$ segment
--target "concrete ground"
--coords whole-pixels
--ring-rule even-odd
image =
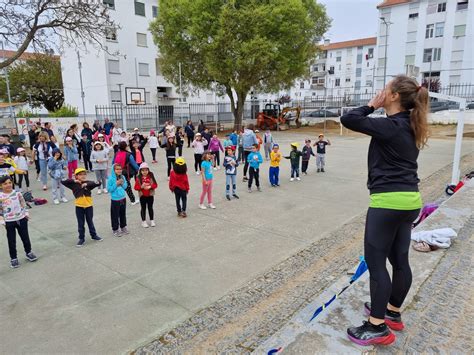
[[[334,136],[327,157],[327,174],[316,174],[313,159],[310,174],[300,182],[289,183],[289,162],[285,160],[281,168],[282,187],[275,189],[269,187],[267,177],[268,163],[263,164],[261,177],[263,192],[249,194],[239,178],[238,192],[242,199],[229,202],[224,199],[224,172],[217,171],[214,192],[217,210],[197,210],[200,177],[190,173],[191,190],[188,200],[188,217],[185,221],[176,217],[174,198],[167,188],[163,151],[159,151],[159,163],[152,168],[157,175],[159,184],[155,205],[157,227],[144,230],[140,225],[139,206],[128,206],[130,235],[119,239],[111,238],[108,196],[95,196],[95,222],[100,235],[105,238],[103,243],[88,242],[83,249],[74,248],[77,235],[73,203],[34,207],[31,213],[30,233],[34,250],[40,258],[35,264],[28,264],[22,257],[20,269],[9,269],[6,237],[0,240],[0,300],[2,331],[0,335],[0,353],[116,353],[134,349],[190,316],[199,309],[215,301],[311,243],[320,239],[365,209],[368,201],[365,185],[368,138]],[[420,159],[420,178],[426,177],[452,161],[454,142],[450,140],[431,140],[429,148],[422,152]],[[275,134],[276,140],[281,144],[283,153],[288,153],[289,142],[303,140],[305,136],[292,131]],[[50,194],[38,191],[39,183],[33,182],[34,196],[50,198]],[[463,154],[474,150],[473,141],[465,140]],[[192,171],[192,150],[185,149],[184,155]]]

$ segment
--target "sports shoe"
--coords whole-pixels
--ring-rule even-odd
[[[28,252],[30,253],[26,254],[26,257],[28,261],[33,262],[37,260],[38,259],[36,255],[32,252]]]
[[[216,171],[218,170],[217,167],[214,167],[213,170]]]
[[[101,195],[102,194],[102,190],[100,188],[99,190],[98,188],[97,195]]]
[[[48,189],[46,185],[43,185],[43,190],[46,191]]]
[[[184,210],[181,215],[183,218],[186,218],[187,216],[186,212]]]
[[[140,202],[139,201],[135,201],[131,203],[132,206],[136,205]]]
[[[263,192],[262,191],[260,187],[257,187],[257,191],[259,192]]]
[[[178,217],[182,217],[182,212],[178,212],[177,215]]]
[[[82,247],[85,243],[85,239],[79,239],[76,245],[76,247]]]
[[[121,229],[121,234],[124,235],[128,235],[130,233],[127,227],[126,226],[122,228]]]
[[[19,267],[19,263],[18,259],[11,259],[10,266],[12,268],[17,268]]]
[[[252,191],[252,189],[250,188],[248,188],[248,192],[251,193]]]
[[[296,178],[297,181],[301,181],[301,178],[299,177]]]
[[[231,201],[230,195],[226,195],[227,200],[230,201]]]
[[[151,220],[150,222],[150,226],[153,227],[157,226],[156,225],[154,221],[155,220]]]
[[[148,228],[149,226],[146,221],[143,221],[142,224],[143,229],[144,228]]]
[[[196,171],[196,175],[200,175],[200,172],[198,171]]]
[[[60,200],[64,203],[67,203],[69,201],[64,197]]]
[[[199,206],[200,209],[204,210],[208,209],[207,208],[205,205],[201,204]]]
[[[394,333],[392,333],[387,325],[383,324],[376,326],[367,321],[364,321],[362,326],[356,327],[351,327],[347,329],[348,338],[355,343],[359,345],[366,346],[377,344],[388,345],[394,342],[396,338]]]
[[[239,196],[237,194],[233,194],[233,196],[235,199],[239,199]]]
[[[54,199],[53,202],[55,205],[59,205],[60,203],[60,201],[58,199]]]
[[[277,184],[274,186],[278,187],[281,185]]]
[[[243,178],[243,182],[249,181],[248,180],[248,179],[245,175]]]
[[[394,312],[390,312],[389,310],[386,310],[385,315],[385,322],[389,328],[396,331],[400,331],[404,329],[404,323],[402,322],[401,315]],[[371,310],[371,303],[369,302],[365,302],[364,305],[364,310],[366,314],[366,315],[370,316]]]
[[[291,183],[293,180],[294,182],[294,178],[290,178]]]
[[[101,236],[95,235],[97,236],[92,236],[91,238],[92,240],[100,242],[103,241],[103,238],[99,237]]]
[[[216,209],[216,206],[211,203],[207,206],[212,209]]]
[[[115,230],[117,231],[113,231],[113,236],[116,237],[121,237],[122,235],[119,230]]]
[[[321,172],[325,172],[325,169],[323,168],[321,168]]]
[[[317,172],[318,174],[321,170],[319,167],[317,170]]]
[[[103,189],[104,194],[107,194],[108,192],[108,190],[107,189]]]
[[[217,170],[221,170],[221,167],[219,166],[218,165]]]

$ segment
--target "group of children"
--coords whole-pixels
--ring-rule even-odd
[[[47,165],[52,182],[53,203],[68,202],[65,196],[64,187],[71,189],[75,199],[75,212],[78,225],[78,240],[76,246],[81,247],[85,244],[86,222],[92,240],[99,242],[103,239],[98,235],[93,222],[93,207],[92,190],[98,188],[98,194],[109,193],[111,201],[110,208],[110,216],[113,236],[120,237],[130,233],[127,227],[126,204],[127,190],[132,189],[130,177],[124,170],[124,164],[115,159],[109,169],[109,145],[99,140],[94,143],[90,158],[92,169],[96,175],[96,181],[87,180],[87,168],[77,168],[77,149],[71,139],[65,138],[64,156],[58,148],[52,149]],[[23,243],[27,260],[34,262],[37,258],[31,250],[27,227],[28,213],[21,191],[14,191],[12,175],[24,175],[28,168],[28,162],[23,150],[18,149],[18,167],[14,167],[4,158],[9,155],[0,149],[0,185],[2,189],[0,196],[0,222],[6,225],[12,268],[19,266],[16,249],[16,232],[17,230]],[[201,175],[202,187],[199,203],[199,209],[215,208],[212,195],[214,175],[212,171],[218,169],[219,151],[224,151],[223,165],[226,177],[226,200],[239,199],[236,186],[237,168],[241,160],[236,156],[237,147],[230,138],[224,142],[225,149],[218,139],[214,144],[214,151],[208,150],[212,145],[197,132],[193,144],[196,172]],[[154,175],[144,159],[138,168],[133,187],[139,194],[142,224],[143,228],[155,227],[153,204],[155,192],[158,186]],[[299,168],[302,157],[302,173],[307,174],[308,165],[311,155],[317,156],[317,172],[324,172],[325,156],[325,146],[332,144],[321,134],[314,146],[318,147],[315,155],[312,149],[311,142],[308,138],[302,151],[298,151],[298,143],[292,143],[290,155],[283,157],[291,161],[291,181],[300,180]],[[178,217],[186,218],[187,198],[189,187],[186,161],[181,157],[174,158],[169,170],[169,189],[175,196]],[[264,162],[258,144],[254,144],[244,163],[248,165],[249,177],[243,176],[248,185],[248,191],[252,193],[252,186],[255,182],[257,191],[261,191],[260,182],[260,165]],[[282,156],[276,143],[271,139],[271,147],[268,157],[270,161],[269,178],[271,187],[278,187],[280,164]],[[140,150],[131,143],[132,149]],[[203,204],[207,196],[207,205]]]

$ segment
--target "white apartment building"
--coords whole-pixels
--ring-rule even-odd
[[[179,100],[179,93],[176,87],[169,82],[162,76],[157,61],[159,51],[153,42],[152,35],[148,29],[150,23],[158,14],[157,0],[101,0],[110,10],[111,17],[121,27],[117,29],[109,28],[103,42],[108,52],[91,48],[79,52],[82,69],[82,77],[85,96],[85,114],[95,114],[95,105],[109,105],[117,103],[126,104],[131,98],[131,93],[136,92],[133,97],[147,104],[172,105],[177,104]],[[61,55],[65,102],[77,107],[82,115],[82,104],[77,49],[68,47]],[[195,97],[189,97],[188,101],[214,102],[214,94],[204,92]]]
[[[459,0],[387,0],[378,5],[380,21],[378,36],[376,84],[377,89],[383,88],[384,78],[384,68],[386,64],[387,82],[392,76],[402,73],[408,73],[420,80],[424,78],[439,78],[443,87],[454,86],[460,84],[474,84],[474,52],[473,41],[474,5],[472,1]]]
[[[311,80],[309,84],[309,96],[314,96],[339,97],[352,94],[365,94],[373,92],[373,86],[376,69],[376,37],[372,37],[334,43],[330,43],[327,39],[321,47],[317,57],[313,62],[310,69]]]

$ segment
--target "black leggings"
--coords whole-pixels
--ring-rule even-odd
[[[177,188],[176,187],[174,191],[176,201],[177,213],[186,212],[187,202],[187,191]]]
[[[246,177],[248,168],[249,167],[248,158],[249,154],[250,156],[251,151],[248,151],[244,150],[244,155],[243,153],[245,165],[244,166],[244,170],[243,174],[245,178]]]
[[[31,243],[29,238],[28,227],[28,221],[26,217],[20,220],[12,222],[5,222],[6,232],[8,241],[9,253],[11,259],[17,259],[16,238],[16,232],[17,230],[24,247],[25,254],[31,253]]]
[[[30,184],[29,179],[29,175],[27,171],[25,171],[25,174],[20,174],[18,178],[18,183],[20,190],[22,187],[22,183],[24,178],[26,185],[26,187],[29,188]]]
[[[412,280],[412,274],[408,259],[411,236],[412,224],[419,214],[419,210],[406,211],[376,208],[369,208],[367,213],[364,243],[365,259],[367,263],[370,275],[371,316],[378,319],[384,319],[388,303],[395,307],[400,308],[411,286]],[[392,279],[391,279],[385,264],[388,257],[393,269]]]
[[[120,226],[121,230],[127,226],[126,213],[126,199],[121,199],[123,200],[111,200],[111,206],[110,210],[111,216],[111,220],[112,230],[117,232]]]
[[[133,193],[133,191],[131,185],[130,178],[133,176],[127,177],[125,174],[125,178],[127,182],[127,186],[126,191],[127,195],[128,195],[131,202],[132,203],[136,202],[135,201],[135,197]]]
[[[188,143],[187,147],[190,148],[190,146],[194,139],[194,136],[187,136],[187,139]]]
[[[157,148],[150,148],[150,149],[152,156],[152,161],[156,161],[156,154]]]
[[[201,170],[202,154],[199,154],[195,153],[194,156],[194,167],[196,172],[200,171]]]
[[[220,151],[213,151],[211,152],[214,157],[214,167],[220,166]]]
[[[146,210],[148,207],[148,211],[150,220],[154,220],[154,209],[153,211],[154,196],[141,196],[140,199],[141,211],[141,215],[142,221],[146,221]]]
[[[175,158],[173,157],[174,158],[167,157],[167,175],[169,178],[171,170],[173,167],[175,162]]]
[[[253,179],[255,179],[255,183],[258,188],[260,186],[259,179],[259,169],[256,169],[252,167],[249,168],[249,173],[248,188],[250,189],[252,185],[253,181]]]

